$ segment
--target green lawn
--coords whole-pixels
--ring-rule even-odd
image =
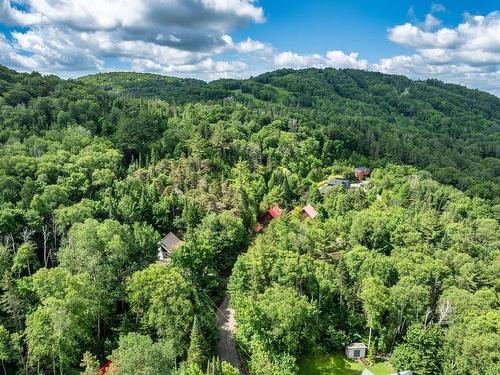
[[[342,353],[334,353],[332,354],[322,354],[305,357],[301,360],[299,375],[360,375],[365,367],[363,364],[349,359]],[[376,375],[385,375],[395,373],[394,369],[386,362],[380,362],[369,368],[370,371]]]

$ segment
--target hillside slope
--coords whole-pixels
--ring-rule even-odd
[[[493,183],[499,183],[500,167],[500,99],[487,93],[434,80],[414,81],[405,77],[350,69],[341,70],[329,69],[281,70],[245,80],[219,80],[208,83],[196,80],[189,80],[137,73],[108,73],[85,77],[80,80],[119,94],[150,98],[154,97],[177,103],[218,101],[229,98],[253,108],[262,108],[273,114],[280,113],[312,131],[324,133],[326,139],[320,140],[323,147],[334,147],[324,141],[329,140],[343,151],[336,155],[359,162],[378,165],[390,162],[409,164],[428,170],[441,182],[452,184],[463,190],[472,189],[474,194],[492,198],[499,192]]]

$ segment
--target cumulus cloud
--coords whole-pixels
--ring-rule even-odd
[[[154,61],[145,59],[135,59],[132,61],[132,65],[135,71],[148,72],[152,72],[169,75],[174,74],[182,76],[192,77],[193,73],[210,80],[221,78],[237,77],[240,76],[245,75],[248,70],[248,65],[241,61],[216,61],[211,58],[207,58],[194,64],[172,65],[166,65],[155,63]]]
[[[324,55],[316,54],[302,55],[289,51],[280,53],[274,56],[274,64],[278,67],[296,68],[313,67],[321,68],[324,67],[350,68],[363,69],[367,69],[369,65],[367,61],[358,59],[358,53],[352,51],[350,54],[346,54],[342,51],[336,50],[334,51],[329,51]]]
[[[453,59],[477,54],[479,64],[485,63],[485,55],[491,56],[491,63],[497,63],[500,52],[500,12],[493,12],[486,16],[472,16],[466,15],[464,22],[460,24],[455,28],[441,28],[436,31],[425,31],[418,27],[409,23],[402,25],[395,26],[389,30],[389,39],[394,42],[402,45],[415,48],[423,54],[426,54],[428,50],[440,50],[444,52]],[[469,63],[474,62],[469,58],[467,62]]]
[[[296,51],[280,51],[268,43],[250,38],[234,40],[231,34],[249,24],[266,22],[264,11],[255,0],[0,0],[0,23],[8,26],[11,31],[0,35],[0,63],[18,70],[35,70],[72,76],[89,71],[112,70],[117,62],[130,69],[209,79],[224,77],[245,77],[278,68],[328,67],[366,69],[407,75],[413,78],[425,78],[432,77],[482,88],[500,94],[500,12],[493,12],[485,16],[465,14],[462,22],[455,27],[444,27],[440,18],[448,11],[442,4],[434,3],[423,20],[417,19],[412,7],[409,11],[410,21],[388,29],[388,39],[395,43],[413,50],[410,54],[382,58],[377,62],[370,63],[355,52],[332,50],[322,53],[301,54]]]
[[[270,48],[267,44],[249,39],[235,44],[227,33],[253,22],[258,23],[265,21],[263,10],[252,0],[21,0],[16,2],[0,0],[0,23],[27,27],[27,31],[12,32],[12,40],[3,39],[9,46],[9,53],[35,57],[31,59],[18,58],[15,67],[28,70],[33,69],[47,71],[72,70],[77,71],[103,69],[103,59],[119,58],[129,62],[135,59],[143,59],[170,69],[178,64],[182,70],[186,66],[203,66],[209,57],[231,50],[241,53],[269,53]],[[2,58],[1,62],[7,63],[7,58]],[[210,65],[217,71],[217,64]]]
[[[500,12],[493,12],[485,16],[473,16],[466,14],[462,23],[454,28],[440,28],[434,31],[425,30],[425,26],[420,27],[409,23],[393,27],[389,31],[389,39],[398,44],[414,48],[416,52],[412,55],[403,55],[382,59],[372,67],[383,72],[404,74],[413,77],[433,77],[447,81],[471,85],[500,94],[500,82],[499,78],[500,62]]]
[[[437,13],[438,12],[444,12],[446,11],[446,7],[442,4],[438,3],[433,3],[431,6],[431,12]]]

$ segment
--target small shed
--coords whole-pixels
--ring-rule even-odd
[[[302,209],[301,216],[301,220],[312,219],[316,218],[318,215],[318,213],[314,207],[310,204],[308,204]]]
[[[366,167],[357,167],[355,170],[355,176],[360,180],[362,180],[369,176],[370,176],[371,172],[370,168]]]
[[[159,261],[163,262],[167,260],[170,256],[173,250],[174,250],[178,247],[184,243],[184,242],[177,237],[174,233],[170,232],[164,237],[162,239],[159,243],[158,255]]]
[[[320,192],[320,193],[324,194],[329,190],[336,186],[343,186],[346,191],[350,188],[350,181],[346,179],[334,178],[319,188]]]
[[[352,343],[348,345],[347,345],[345,349],[345,353],[348,358],[356,359],[363,358],[367,355],[366,354],[368,348],[365,344],[361,343]]]

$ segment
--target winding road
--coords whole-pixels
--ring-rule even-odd
[[[228,293],[226,292],[223,300],[217,309],[216,316],[219,332],[219,341],[217,349],[218,355],[221,360],[229,363],[234,367],[238,369],[241,375],[246,375],[247,373],[240,358],[233,335],[234,335],[235,325],[234,310],[229,307],[229,301],[230,297]]]

